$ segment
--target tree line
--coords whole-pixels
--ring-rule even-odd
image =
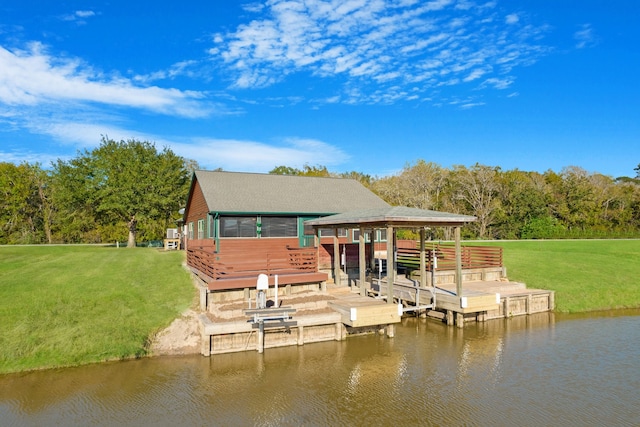
[[[503,170],[499,167],[476,164],[469,167],[457,165],[451,168],[444,168],[437,164],[420,160],[406,166],[396,174],[379,178],[353,171],[340,174],[332,174],[323,166],[309,166],[299,169],[283,166],[275,167],[270,173],[316,176],[336,176],[357,179],[390,204],[476,216],[478,220],[462,230],[466,238],[493,239],[597,238],[640,237],[640,163],[636,169],[636,178],[622,177],[617,179],[597,173],[590,173],[580,167],[570,166],[557,173],[550,170],[543,173],[514,170]],[[432,230],[433,238],[449,238],[447,230]]]
[[[192,174],[199,167],[196,161],[182,158],[166,147],[159,151],[153,143],[134,140],[116,141],[103,137],[99,148],[81,151],[71,160],[57,160],[47,170],[39,164],[0,162],[0,244],[92,243],[149,241],[163,239],[166,228],[175,228],[181,218],[180,209],[185,206]],[[331,172],[324,166],[305,166],[301,169],[285,166],[275,167],[270,174],[355,178],[390,204],[477,216],[477,221],[462,230],[466,238],[493,239],[532,239],[553,238],[640,237],[640,163],[635,178],[613,178],[573,166],[564,168],[561,172],[528,172],[478,164],[448,168],[421,159],[407,164],[395,175],[375,177],[355,171],[340,173]],[[431,230],[432,238],[449,238],[446,230]]]
[[[39,164],[23,164],[0,163],[0,244],[83,243],[127,242],[131,246],[135,245],[136,239],[144,241],[162,239],[167,228],[175,228],[180,217],[179,209],[185,205],[192,172],[198,166],[195,162],[183,159],[167,148],[158,150],[153,143],[134,140],[116,141],[104,137],[99,147],[90,151],[84,150],[71,160],[57,160],[46,170]]]

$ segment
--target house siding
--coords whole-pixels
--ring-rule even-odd
[[[198,180],[195,178],[193,185],[193,189],[189,203],[185,225],[188,227],[189,223],[193,223],[193,238],[189,238],[187,230],[186,236],[187,238],[187,246],[192,246],[209,247],[214,245],[213,240],[208,238],[198,239],[198,234],[197,229],[199,220],[204,220],[205,226],[205,234],[206,236],[207,218],[209,212],[208,207]]]

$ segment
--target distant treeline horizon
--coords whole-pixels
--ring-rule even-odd
[[[166,228],[175,228],[181,218],[179,210],[185,206],[193,171],[199,168],[197,161],[180,157],[167,148],[158,151],[153,143],[135,140],[115,141],[104,137],[98,148],[83,151],[69,161],[57,160],[49,170],[38,164],[0,162],[0,244],[103,243],[127,240],[133,217],[138,241],[160,240],[164,237]],[[471,239],[625,238],[640,237],[640,163],[636,169],[636,177],[613,178],[599,173],[591,173],[577,166],[564,167],[561,172],[529,172],[479,164],[446,168],[420,158],[393,175],[376,178],[357,171],[333,173],[324,166],[305,166],[301,169],[280,165],[268,173],[275,174],[348,178],[357,180],[390,204],[477,216],[477,221],[463,228],[464,238]],[[448,230],[431,230],[431,239],[448,238]],[[414,234],[408,230],[401,236],[411,238]]]

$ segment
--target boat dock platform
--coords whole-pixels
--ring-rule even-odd
[[[449,325],[463,326],[466,321],[483,321],[500,318],[531,314],[553,310],[555,306],[555,291],[536,289],[528,289],[524,283],[514,282],[504,280],[476,281],[464,282],[463,290],[461,296],[456,295],[456,285],[452,283],[440,284],[434,287],[422,287],[415,281],[400,277],[394,284],[394,300],[402,304],[405,312],[421,312],[427,316],[444,320]],[[383,278],[379,283],[375,279],[371,286],[371,292],[377,296],[386,299],[386,282]]]
[[[527,289],[523,283],[504,281],[481,281],[464,283],[462,299],[455,294],[455,284],[442,284],[432,288],[421,288],[410,280],[400,279],[394,286],[394,303],[387,303],[385,292],[386,284],[371,283],[366,297],[349,287],[330,285],[321,289],[283,295],[280,300],[287,305],[259,310],[249,307],[246,299],[212,303],[208,310],[200,316],[202,342],[201,353],[207,356],[223,353],[252,350],[261,352],[268,348],[346,339],[348,335],[376,331],[393,338],[395,331],[395,324],[400,322],[404,313],[411,313],[439,320],[462,328],[466,322],[479,321],[545,312],[554,309],[554,291]],[[255,319],[256,312],[268,319],[274,320],[258,325]]]
[[[221,300],[209,302],[204,313],[200,314],[201,346],[201,354],[208,356],[217,354],[251,350],[263,352],[265,348],[298,345],[316,342],[345,340],[348,335],[374,331],[393,337],[395,333],[395,324],[401,322],[402,308],[399,304],[388,304],[384,300],[372,298],[353,293],[348,287],[325,286],[321,289],[309,289],[295,293],[286,293],[280,297],[280,304],[271,308],[258,309],[250,307],[251,298]],[[266,297],[273,301],[273,288]],[[257,315],[266,320],[261,322]]]

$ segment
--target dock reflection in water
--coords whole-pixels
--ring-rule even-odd
[[[0,425],[154,425],[432,425],[640,425],[637,391],[640,387],[640,314],[637,310],[615,316],[569,317],[544,313],[453,328],[428,320],[405,318],[394,339],[376,335],[352,337],[342,342],[329,342],[266,350],[264,354],[253,352],[219,355],[209,358],[199,356],[148,359],[65,369],[0,376]]]

